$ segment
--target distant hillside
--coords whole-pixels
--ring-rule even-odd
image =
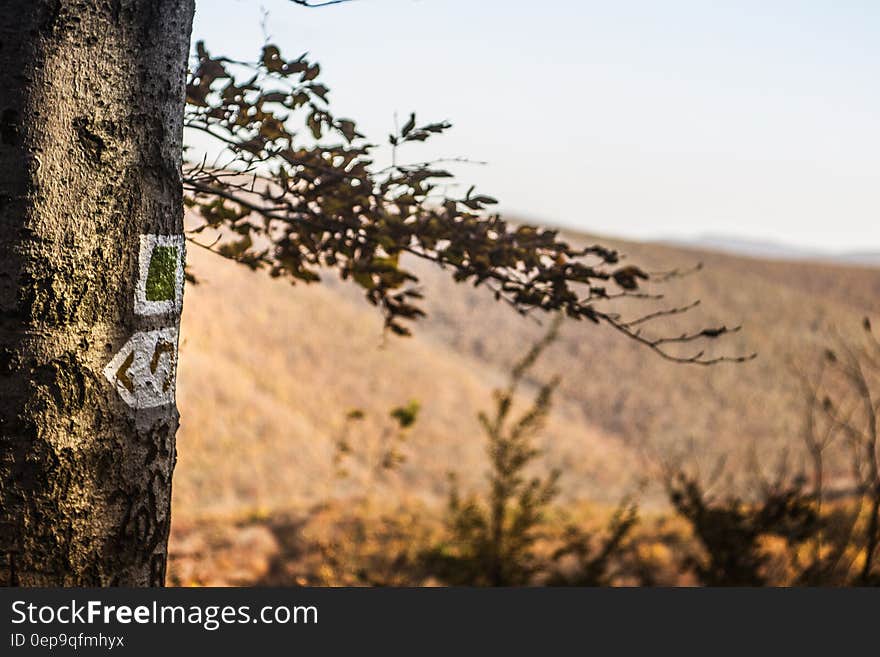
[[[692,240],[662,240],[661,242],[670,245],[704,250],[717,251],[734,255],[742,255],[755,258],[786,260],[800,260],[880,267],[880,252],[860,251],[842,252],[833,252],[814,250],[796,247],[779,242],[745,239],[720,235],[706,235]]]
[[[357,292],[328,274],[328,285],[293,287],[193,248],[188,261],[202,284],[187,287],[178,389],[181,421],[174,512],[187,517],[302,505],[371,488],[389,501],[408,496],[437,500],[445,491],[446,472],[457,469],[468,486],[482,480],[484,441],[475,418],[476,411],[491,407],[491,389],[503,383],[507,368],[544,329],[497,303],[483,290],[454,285],[442,272],[420,264],[430,317],[417,325],[412,339],[383,338],[379,314]],[[563,488],[570,496],[612,501],[636,488],[648,465],[682,455],[710,467],[722,454],[739,467],[750,463],[752,449],[766,465],[785,448],[798,455],[803,404],[789,372],[791,364],[810,362],[823,346],[829,327],[855,332],[862,316],[876,313],[880,296],[880,269],[811,263],[759,260],[701,250],[602,239],[628,253],[632,261],[658,270],[704,262],[705,270],[666,287],[672,302],[702,299],[703,306],[669,326],[744,323],[743,331],[715,347],[729,353],[757,351],[761,357],[747,364],[704,368],[671,364],[605,329],[584,323],[568,323],[538,368],[538,377],[563,376],[559,399],[545,438],[548,464],[564,468]],[[337,479],[332,461],[334,444],[349,408],[364,408],[368,418],[351,437],[353,445],[379,441],[389,409],[415,398],[424,408],[409,440],[407,465],[387,481],[370,479],[365,466],[356,462],[348,479]],[[571,234],[572,241],[596,240]]]
[[[182,516],[295,506],[372,489],[390,495],[439,499],[447,490],[447,472],[458,469],[467,485],[482,478],[484,442],[475,416],[478,410],[492,408],[491,390],[505,381],[503,372],[432,338],[425,326],[413,340],[383,336],[381,318],[375,308],[333,286],[293,286],[192,248],[187,259],[202,284],[187,287],[177,391],[182,423],[178,438],[179,460],[174,492],[175,512]],[[552,444],[552,463],[568,468],[573,493],[592,493],[597,485],[617,493],[628,486],[629,451],[621,442],[560,408],[549,423],[545,439]],[[389,422],[388,412],[412,399],[419,400],[423,409],[405,448],[410,462],[387,480],[373,478],[357,457],[347,466],[352,476],[339,480],[333,462],[334,447],[350,408],[365,409],[367,419],[354,425],[350,441],[357,455],[376,444]]]

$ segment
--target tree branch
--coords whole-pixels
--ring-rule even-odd
[[[293,3],[304,7],[311,8],[318,8],[326,6],[345,3],[350,2],[355,0],[324,0],[320,2],[315,3],[308,0],[289,0]]]

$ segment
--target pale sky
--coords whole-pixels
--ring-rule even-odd
[[[403,122],[413,109],[424,120],[450,120],[455,128],[429,148],[413,148],[411,158],[464,156],[489,163],[455,167],[461,181],[501,200],[501,209],[542,222],[606,234],[642,238],[686,238],[709,234],[775,241],[824,250],[880,250],[880,0],[597,1],[579,0],[365,0],[319,9],[303,9],[286,0],[199,0],[193,39],[205,39],[212,52],[255,59],[264,40],[260,7],[269,12],[268,33],[288,57],[306,51],[320,64],[335,115],[353,117],[371,140],[385,140],[397,112]]]

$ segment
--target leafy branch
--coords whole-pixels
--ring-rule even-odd
[[[570,318],[606,325],[671,361],[708,365],[723,361],[741,362],[754,356],[709,356],[702,344],[739,330],[724,326],[700,329],[673,336],[652,334],[648,327],[657,320],[686,312],[693,306],[663,308],[629,319],[607,308],[606,303],[621,298],[656,300],[663,296],[642,288],[648,281],[661,284],[686,274],[679,271],[654,273],[623,263],[621,253],[598,244],[578,247],[561,239],[557,231],[524,224],[514,225],[488,210],[497,200],[472,189],[457,197],[447,193],[452,175],[439,161],[399,163],[398,152],[442,134],[452,126],[447,122],[423,123],[414,114],[387,139],[394,154],[392,165],[382,168],[374,166],[375,145],[366,141],[353,120],[334,116],[328,105],[328,87],[319,80],[320,66],[303,55],[287,60],[276,46],[267,43],[255,63],[212,56],[201,41],[187,86],[186,130],[208,137],[218,148],[216,158],[184,166],[185,198],[199,220],[187,230],[189,239],[208,249],[275,276],[308,283],[320,280],[319,269],[332,268],[364,289],[367,300],[384,312],[386,329],[403,336],[411,332],[405,323],[423,316],[417,276],[407,267],[412,258],[429,261],[449,271],[455,281],[485,287],[521,314],[562,312]]]

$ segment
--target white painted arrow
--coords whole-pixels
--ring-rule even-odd
[[[105,376],[113,385],[125,403],[134,408],[140,409],[157,407],[173,403],[175,399],[175,382],[177,358],[178,328],[173,327],[156,330],[135,332],[103,370]]]

